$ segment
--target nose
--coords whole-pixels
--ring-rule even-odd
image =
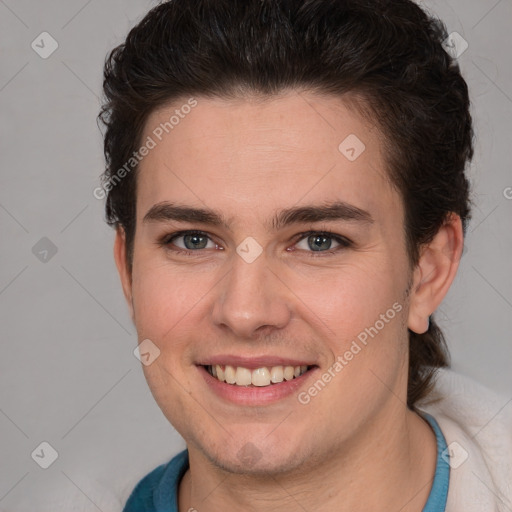
[[[231,335],[237,339],[250,339],[264,331],[280,330],[287,325],[291,317],[291,293],[284,282],[276,276],[277,272],[271,269],[263,252],[255,261],[248,263],[237,254],[233,255],[232,268],[216,287],[216,294],[212,313],[213,323],[222,329],[231,331]]]

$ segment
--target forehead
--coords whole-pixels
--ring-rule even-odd
[[[235,219],[244,214],[264,213],[302,203],[310,203],[344,201],[365,210],[396,206],[396,192],[390,185],[382,151],[382,136],[377,128],[339,98],[302,92],[291,92],[274,98],[262,100],[257,98],[229,99],[195,97],[193,101],[183,98],[152,113],[147,120],[141,141],[153,140],[154,146],[140,163],[137,179],[137,209],[138,223],[151,205],[165,201],[224,209],[226,217]]]

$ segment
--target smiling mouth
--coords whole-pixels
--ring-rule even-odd
[[[262,367],[252,370],[244,367],[227,365],[205,365],[204,367],[209,374],[221,382],[237,386],[247,386],[264,387],[278,384],[298,378],[316,366],[303,365],[299,366],[282,366]]]

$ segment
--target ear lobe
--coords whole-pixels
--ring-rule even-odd
[[[461,218],[452,212],[431,242],[422,247],[420,258],[414,272],[408,320],[409,329],[419,334],[426,332],[429,327],[429,317],[438,307],[446,295],[456,275],[463,249],[463,232]]]
[[[116,265],[120,278],[124,295],[130,310],[130,316],[134,322],[134,313],[132,293],[132,277],[128,267],[126,256],[126,239],[125,232],[122,226],[118,226],[116,232],[114,244],[114,257]]]

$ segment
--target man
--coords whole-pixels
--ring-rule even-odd
[[[500,450],[487,451],[492,444],[471,438],[443,416],[452,403],[444,396],[445,409],[421,406],[433,397],[435,371],[449,364],[443,337],[432,316],[455,278],[463,247],[463,234],[469,217],[468,183],[463,170],[474,153],[467,87],[454,60],[442,49],[447,31],[411,1],[243,0],[183,0],[164,3],[151,10],[106,61],[104,87],[106,101],[100,117],[105,123],[107,221],[117,228],[114,253],[123,288],[138,334],[145,378],[162,412],[186,441],[187,449],[143,478],[127,501],[124,511],[308,510],[323,511],[383,510],[404,512],[507,509],[510,505],[510,433],[501,417],[492,422],[493,436],[502,435]]]

